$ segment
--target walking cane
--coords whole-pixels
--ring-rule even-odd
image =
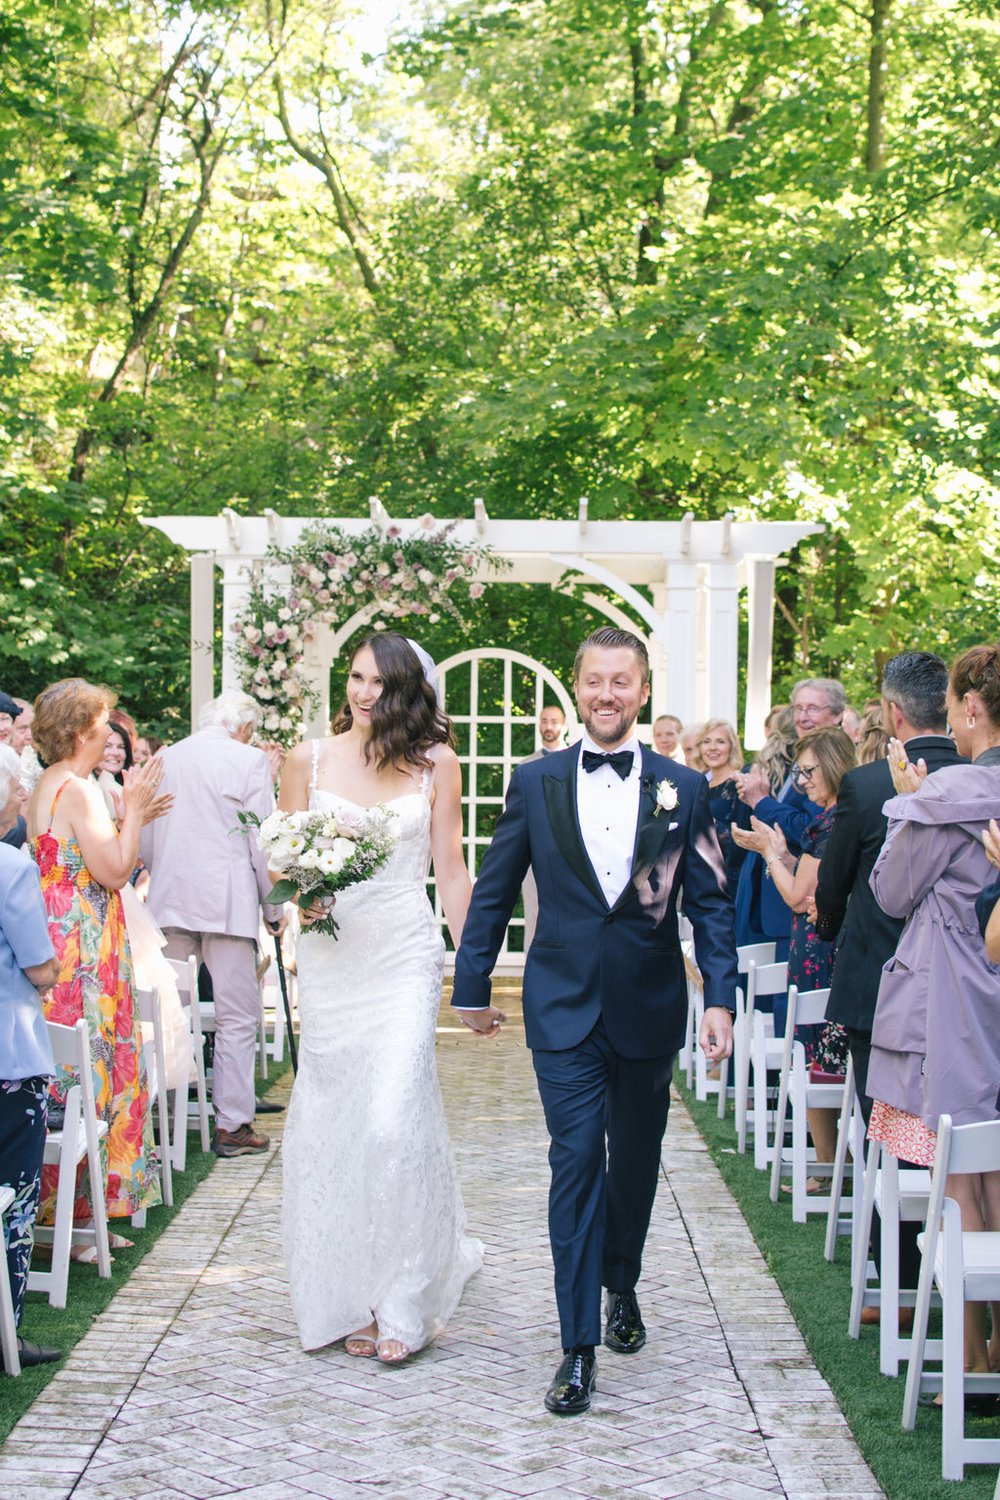
[[[294,1074],[297,1074],[297,1049],[294,1035],[291,1010],[288,993],[287,980],[282,953],[280,935],[275,934],[274,938],[277,966],[277,970],[285,1014],[290,1057]]]

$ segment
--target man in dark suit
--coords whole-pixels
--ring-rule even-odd
[[[841,782],[832,831],[820,864],[816,900],[816,927],[821,939],[838,939],[827,1018],[846,1026],[861,1109],[867,1126],[872,1102],[866,1090],[874,1011],[884,964],[893,956],[904,923],[881,911],[868,881],[888,832],[883,806],[895,793],[887,761],[881,760],[850,771]],[[886,730],[904,743],[910,762],[924,761],[930,773],[963,762],[947,732],[946,691],[949,671],[943,659],[931,653],[907,650],[892,658],[883,669],[882,708]],[[900,1285],[915,1286],[919,1267],[915,1224],[901,1226]]]
[[[688,991],[675,911],[681,886],[704,984],[706,1008],[700,1043],[711,1061],[730,1055],[737,971],[731,905],[703,776],[640,745],[633,726],[650,693],[645,645],[631,633],[606,627],[583,642],[574,665],[575,692],[584,732],[580,745],[514,769],[503,812],[477,881],[456,960],[453,1003],[465,1023],[482,1034],[496,1034],[503,1016],[490,1005],[490,974],[526,871],[533,869],[540,899],[537,930],[525,967],[523,993],[525,1027],[551,1142],[549,1222],[564,1357],[545,1397],[548,1410],[564,1416],[587,1410],[595,1376],[595,1344],[601,1340],[601,1287],[608,1288],[607,1346],[619,1353],[636,1352],[647,1337],[634,1293],[659,1173],[673,1061],[684,1038]]]

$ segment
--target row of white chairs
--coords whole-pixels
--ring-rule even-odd
[[[716,1095],[720,1119],[733,1101],[738,1151],[745,1152],[752,1139],[756,1166],[769,1171],[771,1200],[776,1201],[784,1176],[790,1177],[793,1221],[804,1222],[809,1213],[826,1212],[825,1258],[832,1262],[840,1236],[850,1235],[852,1294],[848,1333],[859,1338],[863,1307],[879,1308],[879,1371],[891,1377],[908,1365],[902,1427],[913,1429],[919,1397],[928,1391],[942,1391],[942,1472],[945,1479],[963,1479],[965,1463],[1000,1463],[1000,1439],[966,1438],[964,1428],[964,1394],[1000,1391],[1000,1374],[967,1374],[964,1369],[964,1302],[1000,1301],[1000,1233],[963,1233],[959,1205],[944,1195],[948,1175],[1000,1170],[1000,1122],[957,1127],[944,1115],[939,1123],[934,1171],[904,1167],[877,1142],[868,1143],[850,1060],[843,1083],[810,1081],[803,1045],[794,1039],[795,1026],[823,1022],[830,991],[801,992],[787,984],[787,964],[775,962],[773,944],[740,949],[734,1051],[731,1066],[711,1078],[695,1046],[704,1004],[689,950],[690,1026],[682,1061],[700,1099]],[[817,1162],[807,1137],[807,1111],[812,1108],[839,1109],[836,1155],[832,1163]],[[900,1223],[920,1222],[921,1271],[918,1289],[900,1288]],[[772,1016],[757,1004],[787,993],[785,1036],[775,1037]],[[869,1258],[869,1244],[875,1212],[879,1214],[881,1241],[879,1273]],[[942,1339],[928,1339],[928,1315],[933,1304],[942,1306]],[[828,1193],[806,1194],[806,1175],[829,1179]],[[900,1311],[914,1308],[912,1336],[900,1330]],[[928,1358],[940,1361],[940,1371],[925,1370]],[[854,1189],[845,1203],[845,1182],[853,1177]],[[1000,1500],[999,1475],[994,1500]]]

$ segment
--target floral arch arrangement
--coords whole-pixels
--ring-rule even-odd
[[[372,630],[420,616],[434,623],[446,613],[462,621],[461,603],[480,598],[486,586],[474,578],[485,560],[494,571],[503,565],[488,546],[456,542],[452,534],[457,523],[441,523],[425,514],[416,533],[403,538],[400,526],[374,527],[350,538],[335,526],[322,523],[306,528],[294,548],[269,547],[268,560],[291,568],[291,580],[287,594],[281,594],[255,576],[246,605],[232,626],[235,637],[232,648],[244,690],[261,702],[265,711],[264,732],[286,747],[297,742],[319,701],[304,669],[305,648],[321,624],[340,626],[359,610],[370,607]]]

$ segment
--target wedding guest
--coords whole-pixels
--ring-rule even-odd
[[[16,718],[12,729],[10,743],[18,755],[22,755],[25,749],[33,745],[32,728],[34,713],[32,705],[26,700],[19,698],[13,700],[20,710]]]
[[[16,700],[5,692],[0,692],[0,744],[11,744],[15,720],[20,715],[21,710]]]
[[[709,803],[726,866],[730,889],[735,890],[740,867],[745,857],[745,851],[734,841],[731,830],[733,823],[749,828],[750,813],[740,798],[735,776],[743,768],[743,758],[735,729],[726,719],[712,718],[704,724],[697,742],[697,752],[704,766],[709,792]]]
[[[213,1074],[213,1102],[216,1126],[212,1150],[225,1158],[267,1152],[271,1140],[253,1129],[256,1106],[254,1075],[259,1007],[256,943],[262,911],[269,929],[278,934],[284,927],[281,909],[266,903],[271,884],[266,862],[255,840],[234,834],[239,811],[265,818],[274,808],[273,784],[267,755],[249,744],[264,714],[250,696],[230,689],[202,708],[197,732],[164,750],[146,765],[161,768],[164,790],[175,798],[171,817],[148,825],[141,842],[142,861],[150,875],[148,909],[167,939],[167,957],[184,960],[191,954],[211,973],[216,1023]]]
[[[948,717],[958,752],[973,761],[928,775],[926,764],[914,766],[899,739],[891,739],[889,763],[897,796],[885,804],[888,834],[870,878],[879,906],[890,916],[907,922],[894,955],[883,971],[873,1023],[867,1090],[873,1100],[869,1134],[899,1158],[928,1167],[933,1165],[939,1116],[947,1112],[957,1125],[997,1119],[1000,1088],[1000,969],[985,956],[975,905],[991,868],[982,837],[991,819],[1000,816],[1000,645],[984,645],[964,652],[952,666],[947,693]],[[959,1203],[963,1229],[1000,1231],[1000,1173],[950,1177],[948,1195]],[[994,1307],[994,1331],[988,1351],[982,1304],[966,1304],[966,1368],[981,1371],[1000,1368],[1000,1307]]]
[[[15,1323],[21,1324],[39,1195],[46,1130],[49,1080],[55,1069],[39,997],[58,977],[59,967],[52,945],[36,866],[11,848],[0,845],[0,1185],[14,1189],[15,1199],[4,1218],[5,1244]],[[0,832],[5,832],[18,813],[20,805],[20,759],[10,745],[0,746]],[[61,1350],[17,1337],[20,1364],[32,1366],[60,1359]]]
[[[99,764],[99,770],[111,777],[118,787],[122,786],[125,773],[134,765],[134,760],[131,738],[125,726],[112,717],[108,725],[108,734],[103,756]]]
[[[683,726],[680,737],[680,747],[684,762],[689,768],[703,772],[705,768],[698,754],[697,743],[703,726],[701,722]]]
[[[887,751],[889,734],[885,727],[883,709],[880,704],[879,708],[867,710],[862,717],[860,733],[857,740],[857,757],[859,766],[877,763],[885,760]]]
[[[655,719],[652,726],[652,734],[653,748],[660,754],[670,759],[684,762],[684,753],[679,742],[683,729],[682,721],[676,716],[669,714],[662,714]]]
[[[819,869],[814,922],[821,938],[838,942],[827,1017],[845,1026],[859,1100],[866,1127],[870,1121],[872,1102],[867,1083],[873,1021],[883,968],[892,959],[904,922],[883,912],[870,885],[871,872],[884,844],[888,826],[883,808],[894,792],[890,769],[885,756],[848,772],[841,783],[832,830]],[[939,656],[924,651],[904,651],[891,658],[883,668],[881,716],[893,735],[905,744],[908,757],[923,760],[933,773],[962,763],[947,730],[947,666]],[[916,1224],[912,1222],[900,1226],[900,1286],[915,1286],[919,1268]],[[864,1309],[863,1321],[877,1321],[878,1309]],[[880,1245],[873,1235],[876,1264],[880,1259]]]
[[[984,938],[986,953],[991,962],[1000,964],[1000,879],[986,887],[977,899],[976,908],[981,930]],[[1000,827],[995,819],[991,819],[989,826],[983,835],[983,842],[988,859],[995,868],[1000,869]]]
[[[548,705],[541,710],[538,722],[538,734],[540,745],[526,761],[538,759],[551,754],[563,747],[566,725],[565,715],[560,706]],[[524,916],[524,953],[529,950],[534,937],[537,924],[538,906],[537,890],[533,874],[529,871],[525,878],[522,893]]]
[[[164,746],[164,741],[158,737],[147,733],[137,738],[135,748],[135,763],[140,766],[159,752]]]
[[[857,746],[861,736],[863,724],[862,714],[851,705],[845,704],[841,722],[845,731]]]
[[[82,1017],[88,1022],[97,1113],[108,1123],[105,1197],[109,1218],[125,1218],[161,1201],[139,1020],[134,1004],[134,977],[119,892],[133,873],[143,822],[161,817],[170,803],[159,794],[160,767],[156,764],[127,776],[122,789],[123,820],[117,830],[90,775],[103,757],[113,693],[80,679],[66,679],[46,688],[35,702],[34,737],[47,766],[30,800],[28,814],[32,856],[39,868],[51,939],[60,964],[59,976],[45,1002],[46,1018],[70,1026]],[[78,1223],[92,1222],[92,1196],[103,1185],[90,1183],[85,1166],[79,1180],[74,1216]],[[49,1217],[54,1205],[57,1170],[44,1168],[41,1216]],[[73,1078],[63,1073],[52,1089],[60,1103]],[[75,1258],[90,1260],[95,1246],[86,1246]]]
[[[21,772],[21,755],[15,744],[13,736],[8,744],[0,744],[0,749],[3,753],[5,765],[12,764],[7,757],[8,752],[17,759],[18,773],[15,784],[8,789],[7,797],[2,800],[10,816],[3,817],[3,825],[0,829],[0,843],[16,850],[22,849],[27,839],[27,827],[25,815],[27,800],[27,793],[22,781]],[[14,721],[16,733],[17,717]]]
[[[733,826],[733,836],[737,843],[760,854],[775,888],[791,912],[788,982],[804,992],[829,987],[834,967],[834,945],[820,936],[809,915],[815,895],[821,862],[832,828],[839,790],[846,774],[856,765],[855,745],[838,725],[809,731],[795,744],[796,780],[818,812],[800,835],[801,855],[791,853],[780,827],[767,825],[754,816],[750,833]],[[835,1076],[843,1075],[847,1057],[847,1036],[843,1027],[828,1020],[825,1024],[796,1027],[796,1038],[804,1043],[807,1062],[814,1071]],[[819,1162],[833,1162],[836,1146],[837,1110],[809,1109],[808,1120]],[[807,1190],[817,1193],[823,1187],[819,1180],[811,1179]]]

